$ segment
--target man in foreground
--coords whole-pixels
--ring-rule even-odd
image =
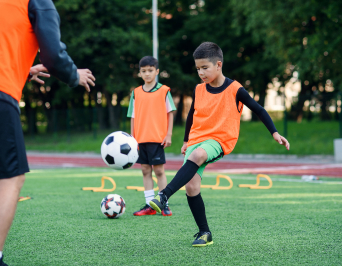
[[[79,85],[83,86],[90,92],[89,84],[94,86],[95,78],[89,69],[78,69],[66,51],[66,46],[60,40],[59,16],[52,0],[0,0],[0,118],[0,266],[5,266],[2,253],[5,241],[14,217],[20,191],[25,179],[25,173],[29,172],[22,129],[21,127],[19,103],[24,85],[28,77],[42,83],[38,76],[50,76],[40,72],[47,71],[52,75],[72,87]],[[39,48],[42,65],[31,67],[37,54]]]

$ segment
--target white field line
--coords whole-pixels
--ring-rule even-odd
[[[318,184],[320,183],[337,184],[341,184],[342,186],[342,182],[332,181],[315,180],[311,181],[307,181],[300,179],[282,178],[271,178],[273,182],[279,182],[277,181],[284,182],[288,182],[307,183],[314,183]],[[232,180],[256,180],[256,177],[247,177],[240,176],[236,177],[231,177]],[[216,178],[216,175],[212,176],[208,173],[206,174],[204,174],[204,178]],[[265,181],[265,179],[261,179],[261,181]]]
[[[300,170],[308,170],[317,169],[315,170],[334,168],[341,168],[341,176],[342,174],[342,164],[328,164],[324,165],[303,165],[297,166],[277,167],[270,167],[250,168],[245,168],[229,169],[225,169],[215,170],[215,172],[228,173],[240,173],[238,174],[244,173],[256,172],[255,171],[266,173],[269,172],[279,171]]]
[[[295,179],[281,178],[276,178],[271,180],[274,182],[280,181],[283,182],[291,182],[308,183],[321,183],[338,184],[342,184],[342,182],[329,181],[315,180],[311,181],[307,181],[299,179]],[[242,179],[255,180],[255,178],[239,178],[241,177],[237,178],[232,177],[232,179]]]

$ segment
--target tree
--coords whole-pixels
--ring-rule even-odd
[[[316,0],[298,2],[293,0],[282,1],[268,0],[249,0],[241,1],[233,0],[235,6],[248,17],[246,28],[250,29],[253,36],[256,40],[264,39],[265,45],[265,50],[267,54],[278,59],[283,70],[284,76],[282,80],[286,82],[292,75],[294,71],[298,72],[302,87],[295,108],[296,113],[295,116],[299,119],[303,114],[303,106],[305,101],[312,98],[315,91],[321,93],[318,89],[320,87],[325,87],[327,80],[331,80],[337,89],[341,86],[341,73],[342,59],[338,49],[342,44],[341,14],[342,8],[339,2],[332,0],[323,2]],[[321,97],[321,105],[325,106],[329,98]],[[291,68],[287,67],[290,65],[294,66]]]

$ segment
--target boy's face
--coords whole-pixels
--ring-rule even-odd
[[[140,73],[142,78],[145,82],[146,83],[150,83],[155,81],[155,77],[159,74],[159,69],[157,69],[153,66],[143,66],[145,67],[140,67]]]
[[[196,58],[195,63],[199,77],[206,83],[210,83],[218,77],[222,72],[222,62],[220,61],[218,61],[214,64],[210,61],[207,59],[197,59]]]

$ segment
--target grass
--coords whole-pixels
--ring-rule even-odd
[[[184,191],[177,192],[170,200],[170,206],[174,215],[170,217],[155,216],[135,217],[131,214],[144,204],[144,193],[124,189],[128,185],[142,185],[142,179],[140,170],[115,171],[99,168],[82,168],[80,169],[60,169],[34,170],[28,175],[20,196],[29,195],[35,199],[18,203],[17,213],[6,243],[4,251],[6,262],[10,265],[24,266],[57,265],[221,265],[342,265],[342,212],[342,184],[338,184],[337,179],[321,178],[328,183],[311,183],[295,182],[300,178],[288,176],[285,182],[283,176],[271,176],[274,186],[268,190],[253,190],[236,187],[241,183],[255,183],[255,175],[230,175],[234,182],[234,187],[227,191],[216,191],[209,189],[202,189],[209,225],[213,234],[214,245],[203,248],[191,248],[192,236],[198,231],[188,207]],[[113,192],[122,196],[126,202],[126,213],[118,219],[108,219],[100,212],[100,201],[109,193],[82,191],[81,186],[100,186],[100,178],[104,175],[114,178],[118,188]],[[203,184],[215,184],[215,173],[204,173]],[[172,179],[174,172],[167,172],[168,182]]]
[[[308,155],[316,154],[327,155],[331,155],[334,153],[333,148],[333,140],[339,137],[339,127],[338,122],[304,122],[300,123],[292,122],[288,122],[288,139],[291,145],[290,152],[278,145],[261,122],[242,122],[239,139],[233,153],[238,154],[285,154]],[[100,153],[101,142],[111,132],[111,130],[98,132],[95,140],[93,133],[89,132],[83,133],[74,133],[69,136],[61,133],[57,136],[49,134],[32,136],[25,136],[26,146],[28,150],[60,152],[91,152]],[[184,133],[184,127],[175,127],[173,132],[172,145],[164,150],[169,153],[179,154],[183,143]],[[275,124],[280,134],[283,134],[283,126],[282,122],[276,122]]]

